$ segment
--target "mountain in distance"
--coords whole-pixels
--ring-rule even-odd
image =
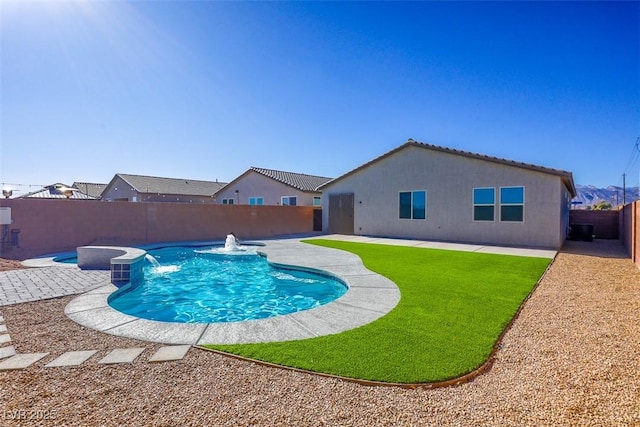
[[[579,209],[584,209],[592,206],[601,201],[609,202],[613,207],[624,204],[622,202],[628,203],[640,199],[639,191],[639,187],[627,187],[623,197],[623,187],[609,186],[605,188],[598,188],[592,185],[584,185],[576,184],[576,189],[577,195],[573,200],[573,207]]]

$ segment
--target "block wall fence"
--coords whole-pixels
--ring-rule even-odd
[[[629,255],[638,268],[640,268],[640,200],[626,205],[620,210],[620,219],[619,224],[622,241]]]
[[[617,210],[600,211],[594,210],[570,210],[570,224],[590,224],[594,226],[594,233],[597,239],[619,239],[620,231],[619,222],[621,221],[620,214]]]
[[[12,223],[5,226],[0,224],[0,233],[7,232],[0,247],[0,257],[19,260],[57,252],[74,251],[78,246],[95,245],[141,245],[151,243],[206,240],[223,241],[228,233],[234,232],[240,240],[255,239],[264,239],[294,234],[310,234],[314,232],[313,220],[315,208],[308,206],[271,206],[225,205],[147,202],[142,203],[90,201],[86,200],[0,199],[0,207],[10,207]],[[618,211],[618,236],[634,263],[640,268],[640,201],[628,204]],[[604,231],[605,224],[609,238],[615,238],[611,230],[613,211],[604,215],[600,230]],[[584,214],[571,211],[573,223],[595,221]],[[18,248],[12,245],[13,236],[17,236]],[[605,232],[599,234],[596,228],[596,238],[604,237]]]
[[[218,240],[224,241],[227,234],[233,231],[240,240],[263,239],[292,234],[305,234],[313,232],[313,206],[268,206],[161,203],[112,202],[64,199],[1,199],[0,208],[6,207],[11,208],[12,224],[0,226],[0,231],[4,234],[0,252],[0,257],[19,260],[57,252],[74,251],[78,246],[93,245],[139,245],[164,242]],[[13,244],[17,238],[18,248]]]
[[[636,201],[628,204],[618,210],[604,211],[592,211],[572,210],[570,213],[571,224],[585,223],[594,225],[594,233],[597,239],[602,238],[619,239],[624,246],[629,256],[640,270],[640,201]],[[614,231],[614,227],[617,227],[617,232]]]

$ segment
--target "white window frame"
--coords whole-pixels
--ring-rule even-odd
[[[498,213],[500,222],[511,223],[515,224],[520,223],[525,223],[525,208],[526,194],[526,190],[524,185],[517,185],[515,186],[507,186],[499,187],[499,194],[500,198],[499,203],[500,209]],[[507,189],[510,188],[522,188],[522,203],[503,203],[502,198],[502,189]],[[502,218],[502,206],[522,206],[522,221],[504,220]]]
[[[313,206],[322,206],[322,197],[320,196],[314,196],[313,199]]]
[[[398,191],[398,199],[397,197],[398,205],[398,220],[411,220],[426,221],[428,218],[427,212],[428,206],[428,191],[425,189],[420,189],[418,190],[404,190]],[[423,192],[425,197],[424,218],[414,218],[414,192]],[[411,197],[410,207],[411,209],[411,216],[408,218],[403,218],[400,216],[401,212],[400,199],[400,193],[410,193]]]
[[[298,206],[297,201],[298,196],[282,196],[281,199],[281,205],[284,206]],[[292,198],[296,200],[296,204],[295,205],[291,205],[290,202]],[[286,198],[287,202],[285,204],[285,200]]]
[[[474,187],[472,190],[472,221],[480,223],[488,223],[495,222],[496,220],[497,209],[495,208],[498,206],[497,199],[497,193],[495,187]],[[494,210],[493,215],[493,220],[477,220],[475,217],[475,208],[478,206],[493,206]],[[475,190],[493,190],[493,196],[494,201],[493,204],[484,204],[475,202]]]

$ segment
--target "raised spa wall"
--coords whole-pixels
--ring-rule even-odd
[[[120,287],[130,282],[135,282],[143,278],[143,266],[145,259],[146,251],[137,248],[108,246],[85,246],[77,248],[77,264],[79,268],[90,270],[111,270],[111,281],[115,286]]]

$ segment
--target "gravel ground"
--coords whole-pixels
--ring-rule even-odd
[[[0,271],[4,271],[18,269],[24,268],[21,263],[20,261],[12,260],[11,260],[0,258]]]
[[[181,361],[153,364],[145,362],[157,345],[103,334],[79,326],[64,317],[63,308],[72,297],[2,307],[2,311],[16,350],[21,353],[47,351],[53,354],[27,369],[0,373],[0,425],[211,425],[215,426],[266,425],[342,426],[433,425],[531,426],[550,425],[640,425],[640,273],[617,241],[568,242],[505,336],[492,368],[472,382],[454,387],[426,390],[367,386],[240,361],[195,348]],[[105,366],[95,364],[109,349],[141,345],[148,348],[133,364]],[[43,368],[45,364],[66,350],[97,349],[101,350],[79,368]],[[13,420],[15,411],[23,411],[27,419]]]

